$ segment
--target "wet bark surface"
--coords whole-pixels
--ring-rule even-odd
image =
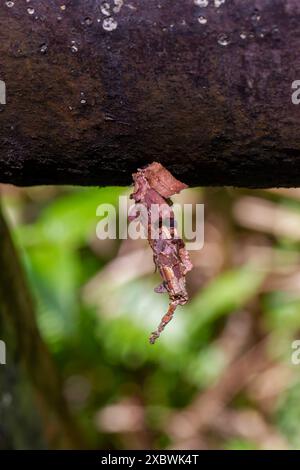
[[[76,184],[87,185],[130,184],[131,174],[137,168],[155,160],[161,162],[176,176],[190,185],[229,185],[255,187],[296,186],[300,183],[299,161],[300,157],[299,107],[291,103],[292,82],[300,78],[300,3],[296,0],[228,0],[224,2],[209,0],[207,7],[200,7],[195,0],[132,0],[102,2],[98,0],[68,0],[61,2],[50,0],[33,1],[29,2],[2,2],[0,6],[0,78],[6,82],[7,100],[0,113],[0,181],[19,185],[48,184]]]

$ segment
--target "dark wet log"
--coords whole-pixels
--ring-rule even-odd
[[[200,7],[206,0],[110,0],[104,3],[99,0],[33,0],[29,3],[17,0],[0,4],[0,76],[7,85],[7,103],[0,108],[0,181],[22,185],[47,183],[92,185],[129,184],[132,172],[138,167],[155,160],[162,163],[184,182],[194,185],[232,185],[253,187],[300,186],[300,107],[291,103],[292,82],[300,78],[300,2],[296,0],[209,0],[208,7]]]

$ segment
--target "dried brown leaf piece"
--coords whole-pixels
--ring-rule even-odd
[[[151,334],[150,339],[152,345],[160,335],[166,326],[171,320],[178,305],[184,305],[188,300],[188,295],[186,289],[186,282],[185,277],[186,273],[192,269],[192,264],[182,239],[178,236],[175,225],[174,213],[171,207],[171,201],[167,198],[188,187],[179,181],[165,168],[160,163],[154,162],[153,163],[133,174],[134,188],[131,198],[135,200],[136,206],[141,205],[146,209],[147,217],[142,222],[147,230],[148,240],[153,252],[153,258],[156,267],[159,271],[163,281],[155,290],[158,293],[168,292],[169,296],[169,307],[167,312],[163,317],[156,331]],[[139,212],[138,208],[136,216]]]
[[[147,179],[149,186],[162,196],[164,198],[168,198],[184,189],[188,188],[188,186],[178,180],[165,168],[161,164],[157,162],[153,162],[143,170],[146,179]]]

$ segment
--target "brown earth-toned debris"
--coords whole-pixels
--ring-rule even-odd
[[[159,271],[163,281],[155,290],[158,293],[168,292],[170,301],[168,311],[163,317],[159,326],[150,336],[150,343],[153,344],[160,335],[166,326],[171,320],[178,305],[184,305],[188,300],[188,295],[186,289],[185,274],[193,268],[183,240],[178,235],[175,226],[174,213],[170,206],[172,204],[168,198],[188,187],[176,179],[160,163],[154,162],[153,163],[133,174],[134,188],[131,198],[135,200],[136,206],[136,214],[130,219],[140,216],[138,206],[146,209],[147,217],[141,221],[147,231],[148,240],[153,252],[153,259],[156,267]]]

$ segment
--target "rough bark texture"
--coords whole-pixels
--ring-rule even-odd
[[[18,1],[0,3],[0,76],[7,84],[7,104],[0,108],[0,181],[21,185],[70,183],[86,185],[129,184],[132,171],[156,159],[189,185],[230,185],[254,187],[295,186],[300,184],[299,161],[300,157],[299,108],[291,103],[291,83],[300,77],[300,4],[298,0],[227,0],[219,6],[220,2],[209,0],[209,7],[201,8],[192,0],[140,0],[108,1],[110,8],[100,0],[67,0],[63,2],[51,0],[33,0],[29,3]],[[199,15],[208,19],[206,24],[199,23]]]
[[[0,339],[6,343],[6,365],[0,365],[0,449],[39,449],[48,447],[55,448],[76,448],[85,447],[70,415],[62,393],[62,389],[59,377],[52,359],[40,335],[36,324],[32,299],[7,226],[2,214],[0,206]]]

